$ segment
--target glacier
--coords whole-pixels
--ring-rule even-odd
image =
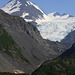
[[[48,16],[50,19],[51,20],[48,19],[48,21],[40,23],[37,28],[38,28],[38,29],[40,32],[41,36],[45,39],[47,39],[53,41],[57,41],[61,42],[61,40],[65,38],[69,33],[75,30],[75,17],[71,16],[67,14],[61,15],[56,12],[48,14]]]

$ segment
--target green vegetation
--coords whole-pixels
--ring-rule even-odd
[[[2,51],[6,53],[11,57],[14,59],[17,59],[15,58],[19,59],[20,58],[26,62],[29,63],[29,60],[25,58],[23,54],[22,55],[21,50],[14,41],[10,35],[8,35],[8,34],[4,29],[0,23],[0,51]]]
[[[56,58],[57,59],[49,60],[49,61],[44,62],[36,71],[33,72],[32,75],[75,75],[75,46],[72,46],[73,47],[66,51],[65,53],[64,52],[62,56],[64,55],[66,57],[63,58],[60,56],[60,58]],[[69,51],[71,51],[70,53]],[[67,54],[65,55],[65,54]],[[66,55],[67,55],[67,56]]]
[[[18,74],[10,73],[4,72],[0,72],[0,75],[30,75],[28,74]]]
[[[31,75],[75,75],[75,58],[74,60],[68,59],[64,58],[66,59],[61,60],[63,59],[54,60],[46,62],[38,69]]]

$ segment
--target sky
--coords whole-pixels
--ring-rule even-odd
[[[75,16],[75,0],[29,0],[32,2],[36,4],[47,14],[55,12],[59,12],[61,14],[67,13],[68,14]],[[0,0],[0,8],[6,4],[6,3],[10,1],[11,0]]]

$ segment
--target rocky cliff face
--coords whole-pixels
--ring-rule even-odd
[[[42,39],[42,37],[41,37],[39,32],[35,26],[34,26],[30,23],[24,22],[26,21],[22,20],[24,19],[16,16],[11,16],[1,10],[0,11],[0,23],[6,31],[11,36],[18,47],[17,52],[19,48],[21,55],[20,53],[20,56],[18,52],[18,57],[19,59],[9,57],[9,55],[8,54],[3,52],[2,50],[1,53],[0,53],[2,57],[0,60],[1,62],[5,62],[7,63],[5,64],[9,66],[9,70],[5,65],[5,69],[2,70],[3,71],[9,72],[13,72],[14,69],[17,69],[27,73],[31,73],[35,69],[44,61],[49,59],[53,59],[55,57],[59,55],[63,52],[64,52],[66,48],[67,47],[63,45],[58,42],[54,42],[47,40]],[[11,51],[8,49],[11,53],[12,55],[14,52],[14,57],[16,54],[11,48]],[[2,67],[0,70],[1,71]],[[1,61],[2,59],[3,61]],[[10,67],[12,66],[12,68]],[[5,63],[3,64],[4,65]],[[11,68],[11,71],[10,69]]]

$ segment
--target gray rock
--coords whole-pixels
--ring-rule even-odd
[[[73,43],[75,43],[75,31],[73,31],[69,33],[61,42],[62,43],[69,46],[72,46]]]

